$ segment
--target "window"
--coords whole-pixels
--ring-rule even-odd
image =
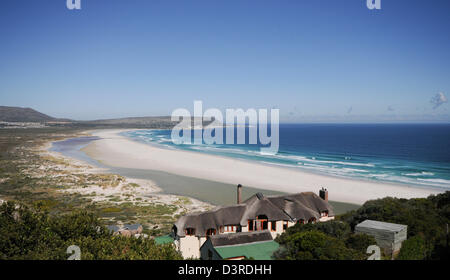
[[[268,228],[268,221],[267,220],[263,220],[262,222],[261,220],[261,229],[263,230],[267,230]]]
[[[287,230],[288,226],[288,221],[283,221],[283,230]]]
[[[308,223],[315,223],[316,219],[317,218],[312,217],[314,218],[310,218],[308,221]]]
[[[253,231],[254,229],[254,220],[248,220],[248,231]]]
[[[304,224],[305,223],[303,219],[301,219],[296,222],[299,224]]]
[[[225,227],[225,232],[234,232],[236,228],[236,226],[225,226],[224,229]]]
[[[210,228],[212,229],[208,229],[206,232],[206,236],[216,235],[216,229]]]
[[[266,215],[260,215],[258,216],[257,217],[257,222],[256,224],[257,230],[267,230],[268,228],[268,219]]]
[[[271,229],[272,231],[276,231],[276,221],[272,221],[271,224]]]
[[[187,236],[191,236],[195,235],[195,229],[193,228],[187,228],[185,229],[185,233]]]

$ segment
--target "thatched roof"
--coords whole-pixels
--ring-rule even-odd
[[[238,245],[251,243],[255,242],[272,241],[273,239],[271,233],[267,230],[263,231],[249,232],[242,232],[234,234],[223,234],[211,236],[209,238],[211,242],[214,247],[225,246]]]
[[[291,220],[289,216],[283,211],[283,208],[279,207],[271,202],[268,198],[263,196],[262,194],[258,193],[245,202],[244,202],[247,206],[246,211],[242,217],[241,225],[247,225],[247,221],[250,219],[254,219],[259,216],[262,215],[266,215],[269,221],[287,220]]]
[[[288,195],[267,197],[273,204],[280,208],[284,210],[287,215],[288,214],[293,221],[304,220],[306,221],[312,218],[320,219],[320,212],[328,211],[328,216],[334,216],[334,212],[330,204],[321,198],[317,195],[311,192],[306,192],[302,193]]]
[[[248,220],[253,219],[261,215],[266,215],[269,221],[277,221],[282,220],[289,221],[308,220],[312,218],[319,219],[321,212],[328,211],[329,216],[334,216],[333,210],[330,204],[312,192],[306,192],[297,194],[274,196],[265,196],[260,193],[256,194],[245,201],[241,204],[232,206],[218,207],[211,211],[189,214],[180,218],[174,225],[177,231],[177,235],[182,237],[185,236],[185,229],[190,228],[195,229],[195,236],[205,236],[208,229],[214,229],[218,232],[221,226],[236,225],[247,226]]]
[[[219,230],[220,226],[233,225],[240,225],[241,218],[246,210],[246,205],[241,204],[239,205],[230,206],[224,207],[217,207],[211,211],[195,213],[190,214],[180,217],[178,221],[174,225],[177,229],[177,235],[181,236],[185,236],[185,229],[190,228],[195,228],[195,236],[205,236],[207,229],[214,229]]]

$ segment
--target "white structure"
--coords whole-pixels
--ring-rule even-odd
[[[407,225],[396,224],[371,220],[366,220],[356,225],[355,229],[355,233],[364,233],[370,235],[374,237],[377,243],[384,251],[386,255],[394,255],[398,253],[401,247],[403,241],[407,239]]]
[[[182,254],[184,258],[200,258],[200,248],[209,236],[220,234],[231,234],[239,232],[248,232],[269,230],[273,238],[281,234],[288,228],[298,223],[302,224],[320,221],[326,221],[334,219],[334,214],[331,206],[328,202],[328,193],[324,188],[320,192],[320,197],[311,192],[277,196],[265,196],[260,193],[254,195],[244,202],[241,202],[241,190],[242,186],[238,185],[237,199],[238,204],[232,206],[222,207],[218,207],[212,211],[189,214],[180,218],[173,226],[173,233],[176,247]]]

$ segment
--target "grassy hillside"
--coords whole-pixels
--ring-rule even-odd
[[[4,106],[0,106],[0,121],[9,122],[46,122],[57,121],[58,119],[52,117],[42,113],[30,108],[12,107]]]

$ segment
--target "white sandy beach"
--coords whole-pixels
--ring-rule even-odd
[[[126,202],[130,202],[143,204],[154,203],[166,205],[173,205],[178,203],[179,207],[173,215],[177,215],[186,211],[204,211],[213,207],[211,204],[189,197],[189,203],[180,204],[180,198],[183,199],[183,196],[162,193],[156,183],[148,179],[138,179],[125,177],[115,185],[108,184],[107,186],[95,184],[95,180],[87,184],[67,184],[68,188],[59,190],[60,192],[72,194],[79,194],[83,196],[88,196],[92,202],[107,202],[119,205]],[[60,160],[52,166],[46,165],[42,165],[38,168],[45,171],[52,169],[57,170],[62,173],[51,174],[50,176],[55,177],[60,176],[67,177],[69,174],[78,178],[76,175],[103,175],[107,174],[117,178],[120,175],[114,174],[110,174],[107,169],[94,166],[86,162],[65,155],[61,153],[50,150],[51,141],[38,148],[38,153],[44,157],[48,156],[55,159]],[[113,201],[110,200],[111,195],[117,199]],[[31,176],[36,177],[40,176],[38,173]],[[44,176],[49,176],[48,171]],[[86,135],[77,135],[81,137]],[[0,198],[0,205],[2,200]]]
[[[193,152],[186,151],[165,149],[133,141],[117,134],[125,130],[93,130],[92,135],[102,138],[93,142],[83,149],[87,155],[108,165],[118,167],[164,171],[169,173],[232,184],[239,184],[264,189],[291,193],[298,192],[312,191],[316,192],[322,187],[328,188],[330,200],[359,204],[363,203],[368,200],[389,196],[403,198],[425,197],[431,194],[438,194],[438,190],[429,189],[399,185],[341,178],[315,174],[287,168],[272,166],[245,161]]]

